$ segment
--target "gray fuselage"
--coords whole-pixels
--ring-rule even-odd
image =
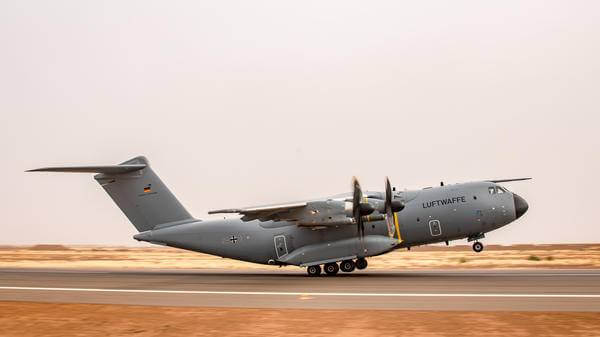
[[[135,239],[234,259],[263,264],[279,264],[308,265],[356,257],[348,251],[356,247],[357,231],[355,226],[341,226],[316,228],[299,226],[296,222],[280,221],[244,221],[238,218],[224,218],[177,224],[169,224],[136,234]],[[482,238],[483,234],[511,223],[527,210],[527,205],[523,199],[495,183],[487,182],[473,182],[435,187],[418,190],[395,192],[395,196],[405,203],[405,208],[397,214],[397,229],[390,239],[386,221],[374,221],[365,223],[365,238],[372,249],[365,256],[380,255],[395,249],[467,238],[472,239]],[[390,246],[383,238],[394,242]]]

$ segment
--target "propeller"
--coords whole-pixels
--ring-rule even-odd
[[[393,200],[392,188],[388,177],[386,177],[385,184],[385,202],[384,204],[386,216],[386,221],[388,229],[389,236],[393,237],[395,232],[394,228],[394,213],[401,211],[405,207],[403,202],[399,200]]]
[[[360,185],[356,177],[353,177],[352,183],[353,187],[352,212],[353,217],[357,225],[357,231],[359,239],[361,243],[362,253],[364,254],[365,251],[363,237],[364,239],[364,227],[363,216],[368,215],[374,212],[374,207],[368,203],[361,203],[363,195]]]

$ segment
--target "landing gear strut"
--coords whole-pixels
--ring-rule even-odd
[[[472,247],[473,250],[478,253],[482,251],[484,248],[483,244],[479,242],[475,242]]]
[[[343,260],[340,265],[340,269],[344,272],[350,272],[354,271],[355,267],[356,267],[354,261],[352,260]]]
[[[318,265],[315,265],[307,267],[307,272],[309,276],[319,276],[321,272],[321,267]]]
[[[333,262],[334,263],[328,263],[324,265],[324,269],[326,274],[332,276],[337,274],[339,270],[339,267],[337,263]]]
[[[368,264],[366,259],[364,258],[360,258],[356,260],[355,264],[357,269],[362,270],[366,268]]]

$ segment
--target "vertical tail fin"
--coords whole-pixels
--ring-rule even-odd
[[[58,167],[53,167],[37,169],[29,171],[63,172],[88,172],[99,173],[93,177],[104,189],[137,229],[140,232],[149,230],[160,224],[195,220],[192,217],[150,167],[148,160],[143,155],[124,162],[118,165],[98,166]]]

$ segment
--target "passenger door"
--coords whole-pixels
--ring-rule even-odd
[[[429,228],[431,236],[434,237],[440,236],[442,234],[442,230],[440,221],[435,219],[429,221]]]
[[[284,235],[278,235],[274,237],[274,242],[276,254],[278,259],[280,259],[286,255],[288,254],[286,239]]]

